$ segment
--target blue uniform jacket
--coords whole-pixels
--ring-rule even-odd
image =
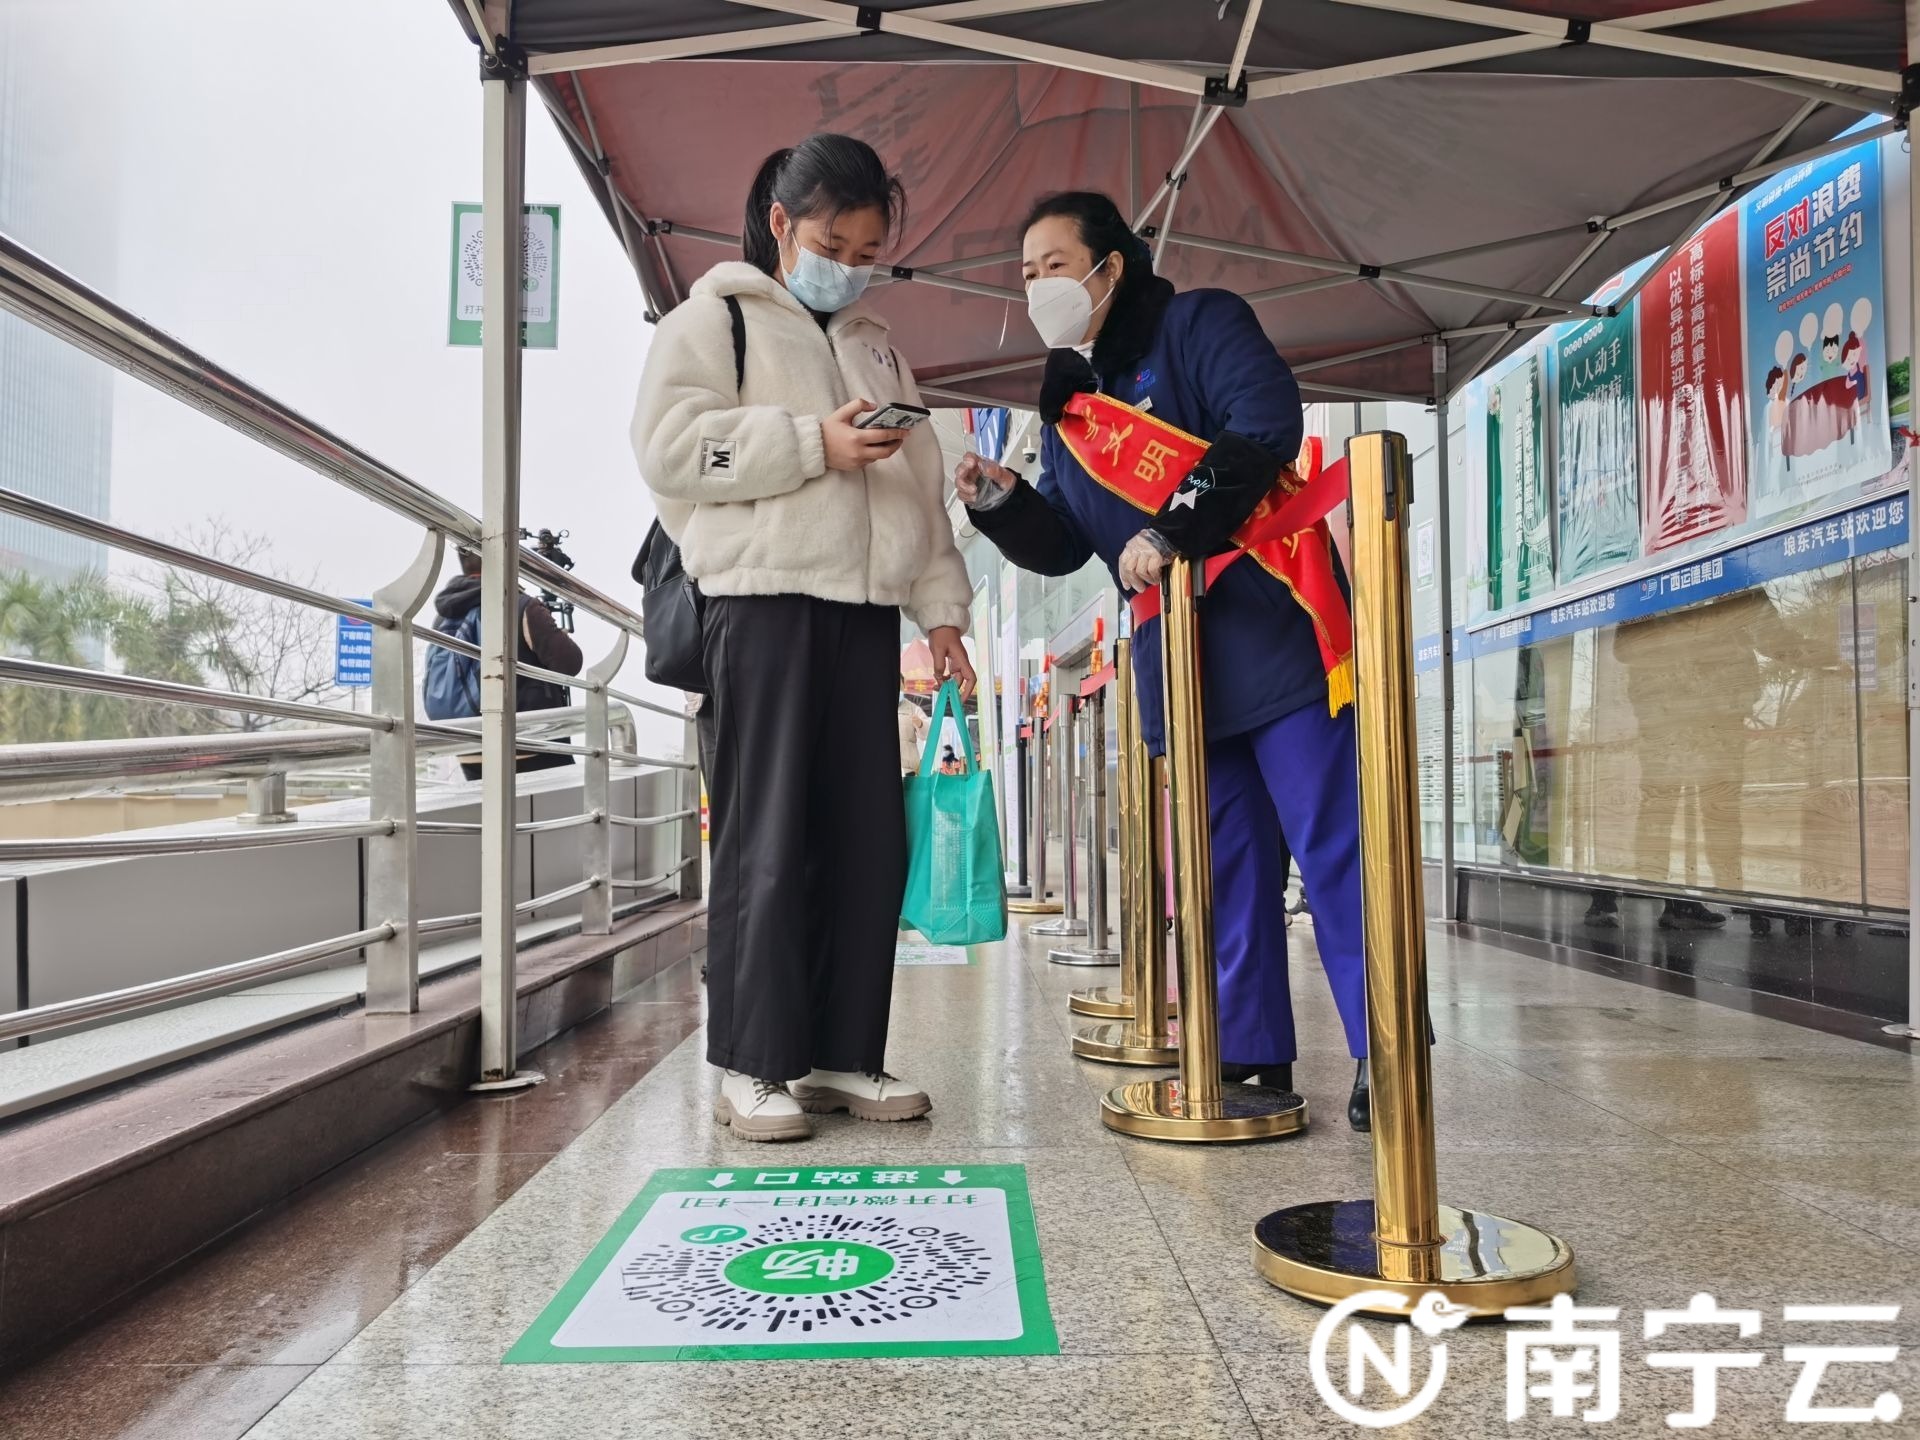
[[[1210,443],[1227,429],[1256,441],[1289,460],[1300,451],[1305,427],[1297,384],[1245,301],[1229,291],[1202,289],[1172,295],[1163,302],[1156,327],[1131,345],[1096,346],[1093,359],[1102,390]],[[1283,584],[1248,559],[1228,567],[1201,604],[1201,645],[1207,738],[1223,739],[1253,730],[1309,704],[1326,703],[1326,676],[1310,619]],[[1150,524],[1152,517],[1100,486],[1075,461],[1052,426],[1044,434],[1038,495],[1064,524],[1051,525],[1017,494],[993,510],[973,513],[974,523],[1021,566],[1048,574],[1071,574],[1097,554],[1118,582],[1116,562],[1127,542]],[[1163,753],[1162,624],[1157,618],[1135,632],[1131,651],[1143,729],[1151,752]],[[1101,340],[1123,319],[1118,314],[1103,328]]]

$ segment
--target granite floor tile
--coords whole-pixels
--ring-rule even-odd
[[[308,1365],[193,1366],[101,1364],[75,1370],[30,1374],[0,1387],[0,1433],[12,1440],[173,1440],[238,1440],[313,1371]]]
[[[1253,1440],[1257,1433],[1227,1365],[1216,1356],[1153,1356],[778,1362],[747,1365],[708,1363],[618,1366],[332,1365],[301,1387],[249,1433],[249,1440],[492,1440],[582,1440],[738,1440],[744,1436],[778,1436],[782,1440],[927,1440],[976,1436],[981,1440],[1071,1440],[1091,1436],[1149,1440]]]

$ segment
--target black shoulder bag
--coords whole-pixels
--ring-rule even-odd
[[[680,549],[655,519],[632,566],[632,578],[641,586],[645,638],[644,673],[651,682],[699,694],[707,693],[702,640],[702,600],[695,581],[685,573]],[[730,318],[737,387],[743,383],[746,339],[743,313],[736,296],[724,296]]]

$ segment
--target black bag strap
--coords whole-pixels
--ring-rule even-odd
[[[737,390],[743,383],[746,348],[746,335],[743,311],[736,296],[729,294],[723,298],[730,315],[733,351],[735,362]]]
[[[736,296],[730,294],[723,297],[729,316],[736,375],[736,389],[743,385],[746,351],[746,332],[743,310]],[[644,585],[648,562],[656,540],[670,544],[657,518],[650,527],[631,569],[631,576],[635,582]]]

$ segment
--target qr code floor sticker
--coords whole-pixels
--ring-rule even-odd
[[[506,1358],[505,1363],[616,1362],[1057,1354],[1023,1167],[920,1165],[910,1168],[659,1170]]]

